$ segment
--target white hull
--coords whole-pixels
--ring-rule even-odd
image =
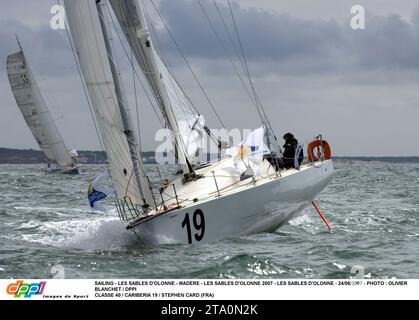
[[[316,195],[324,189],[332,179],[333,171],[332,160],[302,166],[301,170],[291,170],[284,172],[280,178],[274,175],[260,179],[254,182],[247,180],[246,184],[225,192],[221,192],[221,196],[214,195],[204,200],[195,203],[191,202],[183,208],[167,213],[158,215],[131,223],[130,227],[145,244],[153,245],[172,244],[195,244],[212,242],[231,237],[274,231],[287,222],[296,214],[313,201]],[[208,187],[209,181],[207,180],[202,188]],[[196,187],[201,188],[200,184],[198,179]],[[196,193],[204,194],[201,189]]]
[[[80,173],[80,166],[78,165],[74,167],[62,168],[50,168],[45,171],[48,174],[58,174],[75,175],[79,175]]]

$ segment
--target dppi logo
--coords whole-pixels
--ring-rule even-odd
[[[9,284],[6,290],[7,290],[7,294],[12,295],[14,295],[15,298],[19,298],[23,296],[25,298],[30,298],[34,295],[42,295],[45,288],[46,282],[32,283],[30,284],[26,283],[25,284],[23,280],[18,280],[17,282]]]

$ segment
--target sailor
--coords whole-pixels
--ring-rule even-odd
[[[303,160],[304,156],[302,149],[297,147],[299,146],[299,145],[298,141],[294,136],[293,134],[288,132],[283,137],[284,141],[285,139],[285,143],[283,146],[284,150],[283,152],[282,163],[282,167],[285,169],[295,168],[299,168]],[[296,152],[298,148],[299,152],[297,156]]]

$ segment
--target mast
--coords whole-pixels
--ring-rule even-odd
[[[118,107],[121,114],[124,131],[126,137],[133,166],[134,173],[143,202],[143,207],[146,208],[150,206],[150,204],[146,198],[140,171],[142,169],[138,158],[137,145],[131,119],[127,106],[126,100],[123,94],[118,68],[114,59],[114,49],[112,41],[112,38],[108,29],[109,21],[108,15],[104,12],[103,7],[105,4],[100,0],[96,0],[96,5],[103,34],[110,67],[114,84]]]
[[[166,69],[160,58],[155,51],[145,16],[143,6],[141,0],[111,0],[110,2],[114,11],[131,47],[136,48],[141,47],[141,53],[137,52],[136,57],[148,81],[162,112],[167,124],[173,135],[177,158],[185,176],[183,181],[186,181],[197,178],[187,154],[186,147],[177,121],[171,103],[163,78],[166,74],[162,68]]]
[[[19,49],[22,53],[23,51],[23,49],[17,34],[15,34],[15,36],[17,43],[19,47]]]

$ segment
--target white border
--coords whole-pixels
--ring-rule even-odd
[[[228,280],[202,279],[178,280],[133,279],[69,280],[54,279],[36,280],[23,280],[29,284],[45,281],[46,283],[42,294],[33,295],[29,298],[21,297],[15,297],[7,293],[7,289],[10,284],[16,283],[17,280],[0,280],[0,300],[170,300],[291,300],[387,300],[391,299],[402,300],[414,300],[419,299],[419,280],[377,279],[322,280],[304,279],[272,279],[262,280],[236,279]]]

